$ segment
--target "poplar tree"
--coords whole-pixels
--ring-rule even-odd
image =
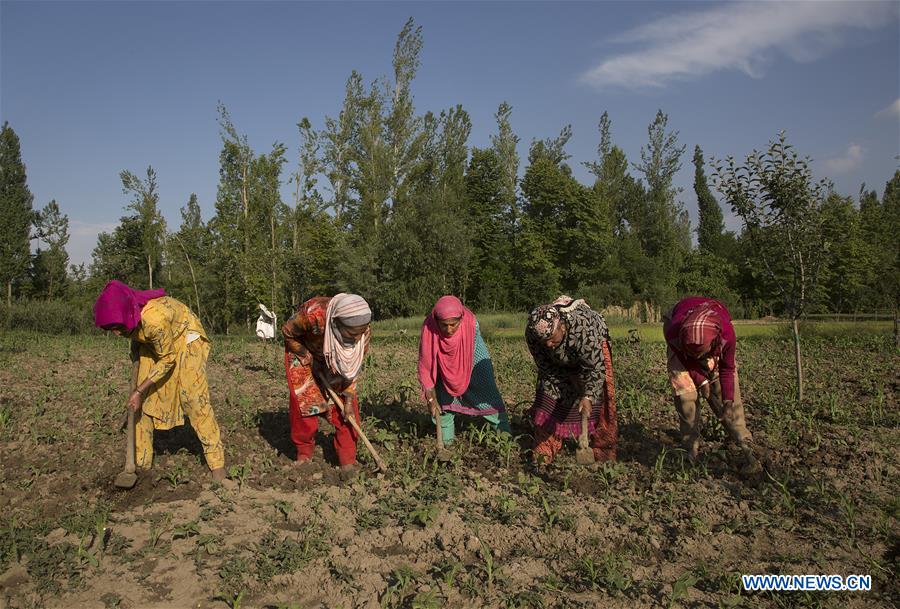
[[[337,118],[326,117],[324,130],[321,136],[322,142],[322,169],[329,182],[332,193],[330,204],[338,226],[344,226],[348,222],[352,196],[351,192],[355,181],[359,161],[358,152],[360,144],[360,126],[362,121],[363,101],[365,97],[361,75],[354,70],[348,78],[345,88],[345,95],[342,108]]]
[[[68,256],[65,248],[69,238],[69,221],[67,215],[61,214],[59,207],[55,200],[51,200],[37,215],[35,225],[39,246],[34,258],[32,282],[39,293],[50,299],[60,296],[64,292],[67,280]],[[47,250],[39,249],[42,242],[47,244]]]
[[[102,288],[102,283],[112,279],[117,279],[133,286],[141,286],[147,279],[147,268],[144,258],[142,247],[142,240],[143,234],[140,219],[136,216],[125,216],[120,219],[120,224],[110,233],[103,232],[99,234],[97,244],[92,252],[92,262],[90,266],[90,277],[99,279],[101,284],[96,287]]]
[[[510,216],[509,223],[513,226],[517,225],[519,214],[517,195],[519,160],[517,149],[519,137],[515,135],[512,129],[510,119],[513,108],[505,101],[500,104],[494,118],[497,122],[498,132],[490,138],[492,147],[496,154],[500,166],[503,195],[502,201],[507,208]]]
[[[594,284],[588,293],[582,290],[596,304],[615,304],[630,306],[636,298],[646,299],[651,292],[653,274],[657,267],[644,252],[638,239],[636,227],[641,226],[640,211],[644,209],[645,192],[641,183],[630,175],[628,169],[629,165],[625,153],[612,142],[610,117],[606,111],[601,116],[598,126],[600,139],[597,150],[599,159],[583,163],[596,178],[592,189],[596,196],[598,214],[606,213],[606,226],[597,231],[608,231],[607,241],[609,252],[601,262],[601,268],[592,270],[596,276]],[[597,222],[604,221],[598,217]]]
[[[860,201],[861,231],[870,264],[867,282],[867,295],[870,305],[891,310],[894,321],[895,347],[900,348],[900,246],[896,237],[900,232],[900,169],[887,182],[880,202],[875,191],[861,193]]]
[[[724,228],[723,214],[718,202],[709,189],[704,169],[704,161],[703,152],[698,144],[694,151],[693,162],[695,170],[693,187],[697,197],[698,211],[698,226],[697,231],[699,248],[701,252],[711,254],[722,255],[722,244]]]
[[[508,305],[511,285],[510,276],[511,251],[510,233],[507,229],[507,217],[506,192],[503,180],[503,172],[497,152],[493,148],[481,149],[473,148],[465,177],[466,206],[472,229],[473,249],[469,273],[471,285],[469,292],[471,296],[470,301],[481,310],[499,310]]]
[[[301,241],[311,235],[305,234],[307,230],[311,233],[316,230],[309,221],[316,217],[323,207],[322,199],[316,188],[317,177],[324,167],[320,155],[320,135],[313,128],[308,118],[304,117],[297,125],[300,138],[300,143],[298,165],[288,181],[294,184],[293,195],[293,208],[290,212],[290,248],[285,260],[288,271],[288,282],[292,307],[300,303],[300,294],[303,289],[303,266],[310,263],[301,254]]]
[[[208,286],[209,280],[204,270],[210,259],[211,240],[208,228],[203,222],[200,208],[196,194],[192,193],[186,205],[180,209],[182,221],[178,231],[171,234],[168,242],[170,246],[168,269],[187,268],[187,273],[175,273],[176,277],[188,276],[190,283],[190,291],[193,295],[193,300],[197,317],[203,319],[203,310],[200,285]],[[176,264],[174,260],[184,260],[184,265]]]
[[[5,121],[0,132],[0,280],[5,285],[7,305],[11,305],[14,284],[22,281],[27,273],[30,257],[31,228],[34,217],[32,206],[33,197],[27,185],[26,168],[21,158],[19,137]]]
[[[647,299],[657,304],[674,299],[674,287],[677,273],[690,246],[689,220],[683,206],[675,200],[680,190],[673,185],[673,177],[681,167],[681,158],[686,146],[678,146],[678,131],[667,131],[668,117],[660,109],[648,129],[648,145],[641,148],[641,162],[633,166],[644,175],[647,186],[646,196],[635,216],[636,233],[647,256],[654,261],[655,278]]]
[[[819,301],[830,310],[836,312],[854,312],[864,305],[864,299],[866,272],[871,263],[862,236],[859,212],[854,205],[852,198],[843,196],[831,191],[824,200],[822,208],[822,229],[823,239],[828,248],[827,257],[821,272]]]
[[[160,264],[166,230],[164,221],[158,209],[159,194],[157,188],[157,178],[152,166],[148,166],[145,179],[141,179],[126,169],[119,174],[122,184],[123,193],[133,198],[126,208],[132,210],[140,227],[141,253],[147,272],[148,289],[153,289],[154,283],[154,272]]]

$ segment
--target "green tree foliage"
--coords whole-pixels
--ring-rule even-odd
[[[531,265],[532,271],[542,269],[545,260],[557,269],[556,273],[539,272],[537,276],[545,276],[550,283],[547,287],[554,291],[558,289],[574,293],[596,285],[607,277],[607,260],[610,254],[612,239],[612,230],[607,203],[596,189],[588,188],[573,178],[570,167],[564,162],[568,157],[563,147],[571,136],[571,127],[565,127],[556,139],[534,142],[529,153],[529,164],[522,181],[523,207],[524,217],[520,237],[525,245],[517,257],[525,264]],[[524,292],[526,295],[543,294],[544,290]]]
[[[148,167],[146,171],[146,178],[142,180],[129,171],[125,170],[120,173],[120,177],[123,189],[123,193],[133,198],[126,208],[134,212],[134,217],[140,226],[140,254],[146,269],[145,280],[140,285],[146,285],[149,290],[154,288],[154,273],[159,267],[163,249],[163,243],[166,233],[165,223],[158,209],[159,194],[158,196],[156,174],[152,167]]]
[[[147,269],[143,255],[142,244],[142,226],[139,218],[135,216],[125,216],[120,219],[120,224],[110,233],[103,232],[98,235],[98,242],[92,253],[92,262],[90,268],[90,274],[93,279],[92,288],[97,290],[101,289],[107,280],[117,279],[133,286],[146,286],[147,276]]]
[[[740,296],[732,286],[737,270],[728,260],[702,250],[692,250],[686,256],[676,284],[678,298],[696,295],[702,295],[718,299],[726,305],[733,313],[739,310],[738,306],[741,301]]]
[[[678,131],[667,131],[668,116],[660,110],[648,128],[649,144],[641,149],[641,163],[634,166],[642,173],[647,184],[646,196],[630,211],[629,222],[640,242],[643,251],[654,263],[655,274],[650,293],[645,294],[646,299],[657,304],[674,301],[673,287],[683,260],[690,248],[690,228],[687,214],[682,205],[675,200],[679,190],[673,185],[673,177],[680,168],[685,146],[678,146]]]
[[[569,226],[567,220],[572,192],[571,170],[564,162],[568,156],[563,149],[571,134],[571,127],[565,127],[557,138],[533,142],[529,152],[529,164],[522,179],[523,215],[517,242],[518,250],[515,257],[522,290],[518,297],[526,307],[537,304],[536,298],[540,300],[555,297],[563,288],[562,268],[559,263],[564,254],[566,245],[565,236]]]
[[[599,121],[600,141],[598,147],[599,161],[584,163],[595,177],[593,189],[600,201],[599,206],[601,210],[605,209],[611,238],[611,251],[600,271],[598,281],[584,292],[590,294],[594,302],[629,306],[634,301],[648,298],[649,294],[661,291],[654,288],[654,273],[658,268],[644,250],[638,236],[639,213],[645,206],[646,193],[643,185],[629,174],[627,159],[623,151],[612,143],[611,130],[611,120],[605,111]]]
[[[827,247],[828,255],[821,271],[819,303],[823,309],[838,312],[854,312],[865,306],[866,277],[869,266],[868,251],[863,240],[859,213],[850,197],[843,197],[832,191],[825,199],[821,212],[823,239]]]
[[[32,294],[49,299],[62,297],[67,290],[68,276],[67,271],[69,258],[65,248],[69,238],[69,225],[68,216],[62,214],[56,201],[52,200],[35,216],[35,235],[39,245],[32,259],[31,272]],[[46,243],[47,249],[40,248],[41,243]]]
[[[296,171],[290,176],[294,186],[294,206],[290,213],[290,245],[285,258],[291,305],[286,314],[311,295],[333,292],[337,279],[332,272],[336,266],[341,235],[340,230],[341,211],[345,205],[333,204],[334,218],[326,213],[326,203],[317,188],[318,177],[325,168],[325,162],[320,152],[324,135],[314,130],[308,118],[304,117],[298,125],[300,140],[299,160]],[[329,136],[326,132],[325,141],[330,142]],[[345,178],[341,178],[340,184],[344,184]],[[336,188],[334,197],[338,197]]]
[[[509,222],[514,226],[518,220],[517,190],[519,163],[517,148],[519,139],[513,132],[510,119],[513,107],[502,101],[495,116],[498,128],[498,133],[491,136],[492,147],[497,156],[500,169],[500,177],[502,188],[502,202],[506,207],[510,216]]]
[[[472,249],[471,227],[467,220],[464,176],[467,153],[466,144],[471,127],[467,113],[458,106],[441,114],[435,122],[426,114],[425,129],[429,136],[425,141],[424,153],[410,181],[410,197],[394,205],[379,258],[382,276],[376,296],[383,311],[390,314],[413,315],[425,314],[439,295],[455,292],[465,299],[470,280],[467,272]]]
[[[714,176],[717,187],[741,219],[757,255],[782,296],[785,311],[793,321],[798,399],[803,400],[803,381],[798,324],[813,291],[824,256],[826,242],[822,226],[822,210],[826,185],[824,181],[814,184],[808,158],[802,158],[786,140],[782,131],[764,153],[754,152],[739,166],[731,156],[723,163],[716,163]]]
[[[469,271],[469,301],[480,310],[496,310],[508,305],[510,293],[513,289],[510,264],[512,248],[513,229],[508,204],[509,192],[504,181],[504,173],[499,156],[494,148],[482,149],[473,148],[465,178],[466,205],[467,213],[472,230],[472,242],[473,250]]]
[[[205,308],[202,303],[208,302],[217,289],[213,282],[213,277],[203,271],[212,263],[212,240],[210,232],[203,220],[197,196],[192,193],[185,207],[180,210],[182,221],[178,231],[169,235],[167,242],[167,290],[185,303],[189,303],[200,319],[204,321]]]
[[[217,253],[211,270],[221,287],[217,300],[211,303],[214,327],[227,331],[234,325],[249,326],[259,303],[264,303],[274,311],[282,313],[288,308],[289,284],[286,272],[290,234],[290,209],[282,202],[280,192],[281,172],[285,163],[286,147],[277,141],[269,154],[255,155],[245,135],[239,133],[224,105],[220,104],[219,111],[222,145],[220,156],[220,177],[215,208],[217,212],[210,222],[213,238],[213,250]]]
[[[898,170],[886,184],[881,201],[877,197],[877,193],[863,191],[860,198],[860,232],[865,252],[864,257],[868,262],[868,272],[866,278],[866,297],[870,306],[891,309],[896,319],[900,306],[900,248],[897,237],[900,232],[900,170]]]
[[[21,157],[19,137],[5,121],[0,132],[0,280],[6,288],[7,306],[11,305],[14,287],[19,284],[26,278],[30,255],[31,228],[34,217],[32,206],[33,197],[27,185],[26,169]]]
[[[299,145],[290,175],[282,177],[288,149],[276,142],[267,154],[256,154],[223,105],[217,106],[220,130],[219,181],[213,217],[205,224],[195,196],[187,202],[178,231],[167,236],[157,210],[156,177],[151,168],[143,180],[123,171],[123,187],[133,197],[118,228],[99,237],[88,279],[82,270],[69,292],[85,295],[102,279],[118,278],[135,285],[164,282],[168,290],[193,306],[212,333],[250,326],[261,301],[283,318],[310,296],[348,290],[366,296],[378,317],[424,315],[438,296],[453,292],[476,310],[525,309],[565,292],[584,297],[597,307],[645,302],[661,309],[683,295],[704,294],[724,300],[737,315],[795,314],[798,294],[803,307],[849,311],[868,306],[897,308],[899,275],[896,243],[900,173],[889,182],[882,200],[873,192],[862,192],[858,212],[849,199],[812,184],[806,164],[781,140],[743,164],[715,165],[716,185],[745,224],[740,236],[724,230],[723,212],[707,184],[701,147],[694,148],[694,187],[699,209],[698,249],[691,248],[689,221],[673,179],[686,152],[661,109],[652,120],[639,162],[632,165],[613,140],[609,114],[600,115],[597,157],[585,163],[594,183],[584,185],[574,177],[566,148],[573,131],[568,125],[555,137],[531,142],[522,176],[510,104],[502,102],[494,115],[497,127],[487,148],[470,148],[471,120],[462,106],[421,113],[415,108],[414,86],[423,47],[422,29],[410,18],[398,33],[389,76],[367,81],[356,70],[349,74],[340,111],[317,129],[308,117],[298,122]],[[56,294],[62,285],[58,271],[50,288],[50,268],[65,268],[41,243],[32,263],[32,285],[40,294]],[[38,234],[60,233],[47,227],[62,220],[57,210],[37,222]],[[291,185],[288,205],[280,199],[285,177]],[[822,263],[819,286],[811,280]]]
[[[695,149],[693,159],[695,170],[693,187],[697,198],[698,206],[698,226],[697,231],[699,248],[701,252],[720,256],[724,254],[729,244],[723,243],[724,235],[724,223],[723,214],[718,202],[713,195],[709,188],[704,170],[704,157],[699,144]]]

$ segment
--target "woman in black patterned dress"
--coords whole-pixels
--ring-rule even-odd
[[[578,438],[581,431],[581,412],[590,410],[588,429],[590,443],[596,461],[613,461],[616,457],[617,429],[614,394],[614,381],[608,328],[601,314],[591,309],[584,301],[562,296],[552,303],[540,306],[531,311],[526,331],[526,340],[537,367],[538,377],[535,399],[530,413],[534,426],[534,458],[537,462],[550,463],[561,449],[563,438]]]

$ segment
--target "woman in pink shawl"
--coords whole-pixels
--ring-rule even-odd
[[[475,315],[454,296],[447,295],[440,298],[423,323],[420,337],[418,375],[424,396],[433,416],[439,417],[444,443],[449,445],[455,438],[455,413],[483,417],[497,429],[510,434],[509,422],[502,398],[497,387],[492,363]]]

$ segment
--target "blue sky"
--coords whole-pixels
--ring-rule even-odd
[[[698,143],[707,157],[743,156],[763,147],[783,129],[800,153],[812,157],[815,174],[832,179],[840,193],[855,196],[862,181],[879,192],[897,168],[900,139],[900,2],[493,2],[0,2],[0,115],[18,133],[36,209],[55,198],[70,219],[72,263],[89,262],[98,231],[114,228],[127,201],[117,174],[125,168],[141,175],[149,164],[157,171],[163,212],[172,230],[180,223],[179,210],[195,192],[207,219],[212,215],[218,177],[219,131],[215,106],[220,99],[257,153],[268,152],[275,141],[285,142],[296,159],[298,120],[307,115],[316,127],[339,112],[347,77],[354,68],[368,81],[390,74],[394,40],[409,15],[423,28],[424,46],[413,91],[417,112],[436,111],[461,103],[473,119],[471,146],[487,146],[496,127],[493,116],[502,101],[510,102],[523,165],[531,139],[555,136],[568,123],[575,133],[567,148],[577,178],[590,182],[581,162],[595,160],[600,114],[610,112],[613,141],[636,163],[656,110],[662,108],[688,148],[677,181],[685,207],[696,217],[691,153]]]

